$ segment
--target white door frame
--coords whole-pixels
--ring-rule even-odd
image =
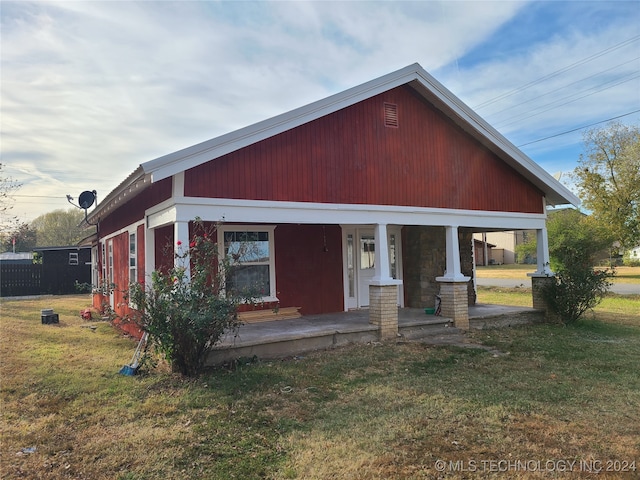
[[[341,225],[342,231],[343,267],[344,301],[344,311],[366,307],[368,303],[361,300],[362,296],[358,289],[366,288],[359,277],[360,269],[360,240],[363,235],[374,236],[375,225]],[[402,281],[403,270],[402,265],[402,249],[401,226],[389,225],[387,229],[387,240],[389,248],[390,271],[393,277]],[[403,308],[404,304],[403,286],[401,283],[398,287],[398,305]],[[368,289],[366,295],[368,299]]]

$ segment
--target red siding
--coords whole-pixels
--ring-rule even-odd
[[[344,310],[342,271],[341,228],[336,226],[303,225],[278,225],[275,231],[276,275],[277,294],[281,307],[301,307],[301,314],[306,315],[320,313],[338,312]],[[326,252],[324,240],[326,235]]]
[[[444,116],[440,111],[417,96],[411,88],[404,86],[384,93],[337,112],[188,170],[185,176],[185,192],[186,196],[330,203],[400,205],[427,207],[542,213],[542,193],[500,159]],[[399,128],[384,127],[384,102],[398,104]]]
[[[173,266],[173,254],[174,230],[172,225],[168,225],[155,230],[155,262],[156,270],[166,271],[168,267]]]

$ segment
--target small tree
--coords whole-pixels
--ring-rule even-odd
[[[227,290],[226,285],[230,271],[237,267],[233,260],[221,257],[211,234],[204,229],[203,223],[197,220],[195,224],[200,233],[194,236],[187,249],[178,242],[180,252],[175,255],[174,266],[165,271],[153,271],[150,284],[147,288],[139,284],[132,284],[130,297],[137,310],[132,318],[149,336],[150,343],[172,366],[173,370],[187,376],[197,375],[204,367],[208,354],[226,331],[237,329],[239,325],[237,311],[240,303],[253,301],[254,295],[248,291]]]
[[[587,311],[599,304],[611,285],[610,279],[615,275],[614,269],[594,270],[593,266],[597,254],[611,245],[611,236],[608,230],[598,225],[590,218],[573,209],[568,209],[551,213],[547,224],[549,235],[549,252],[552,268],[556,273],[555,282],[551,284],[542,292],[549,306],[558,316],[563,323],[568,324],[576,322]]]
[[[13,195],[22,185],[10,177],[5,176],[3,170],[5,164],[0,163],[0,231],[4,236],[8,231],[19,227],[19,219],[15,216],[10,215],[10,211],[13,207],[14,202]]]
[[[5,237],[1,247],[2,251],[11,251],[15,248],[15,252],[30,252],[36,245],[36,233],[27,223],[23,223],[16,226],[17,227]]]

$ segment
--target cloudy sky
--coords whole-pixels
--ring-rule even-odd
[[[509,1],[315,2],[148,1],[16,2],[2,0],[1,8],[1,148],[3,173],[22,183],[12,213],[27,222],[51,210],[70,207],[65,196],[96,189],[102,199],[141,163],[329,96],[418,61],[422,66],[550,173],[572,171],[582,150],[582,127],[618,117],[623,124],[640,124],[640,1]]]

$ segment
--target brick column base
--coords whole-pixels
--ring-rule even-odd
[[[395,339],[398,333],[397,285],[369,285],[369,322],[379,327],[379,336],[380,340]]]
[[[441,313],[442,317],[452,318],[454,322],[454,326],[462,330],[469,330],[468,287],[468,282],[442,282],[440,287]]]
[[[533,308],[545,311],[545,317],[547,321],[554,321],[557,319],[555,315],[548,306],[543,294],[543,291],[546,286],[555,283],[555,277],[551,276],[531,276],[532,286]]]

